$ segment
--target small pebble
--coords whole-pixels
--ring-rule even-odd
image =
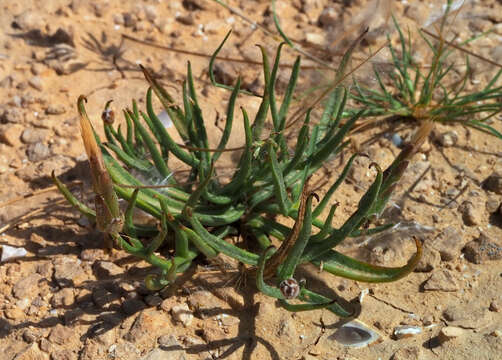
[[[440,343],[444,343],[444,342],[457,338],[461,336],[465,333],[465,330],[461,328],[453,326],[446,326],[441,329],[438,336]]]
[[[42,279],[42,275],[34,273],[27,276],[23,277],[17,282],[15,284],[12,289],[13,295],[18,299],[30,298],[34,298],[38,295],[39,287],[40,289],[39,283]]]
[[[24,318],[25,315],[23,311],[17,307],[13,307],[13,308],[6,309],[4,312],[6,318],[13,320],[19,320],[23,318]]]
[[[51,154],[51,152],[49,148],[44,144],[40,142],[36,142],[38,143],[32,144],[28,147],[27,152],[28,159],[32,162],[36,162],[47,159]]]
[[[24,299],[19,300],[16,302],[16,306],[23,311],[27,309],[30,305],[30,300],[28,298],[24,298]]]
[[[23,132],[21,136],[21,139],[23,143],[28,144],[33,144],[39,142],[43,142],[46,138],[48,134],[48,131],[46,130],[32,128],[28,128],[23,131]]]
[[[480,264],[490,260],[498,260],[502,259],[502,246],[493,239],[489,238],[485,233],[481,233],[478,238],[466,244],[463,251],[467,260],[476,264]]]
[[[8,108],[3,111],[3,113],[0,117],[0,122],[13,123],[19,123],[23,122],[24,118],[23,114],[21,110],[16,108]],[[21,99],[21,102],[23,102],[23,99]]]
[[[60,324],[58,324],[54,327],[53,327],[48,338],[51,343],[56,343],[54,344],[62,345],[66,343],[74,333],[74,332],[75,331],[68,327],[64,326]]]
[[[171,313],[175,321],[181,322],[183,325],[188,326],[192,323],[193,319],[193,314],[186,303],[184,304],[172,306]]]
[[[424,286],[424,290],[429,291],[459,291],[459,286],[457,282],[451,273],[451,272],[445,269],[446,270],[442,270],[434,272],[430,278],[425,282]]]
[[[446,147],[451,147],[455,145],[457,143],[458,139],[458,135],[456,131],[449,131],[439,134],[436,138],[437,141],[441,146]]]
[[[23,333],[23,339],[25,342],[30,344],[31,343],[35,342],[37,339],[37,337],[33,331],[29,329],[26,329]]]
[[[64,114],[66,111],[66,109],[63,104],[59,104],[55,105],[51,105],[45,110],[46,114],[51,115],[57,115]]]
[[[325,38],[323,34],[315,33],[306,33],[305,36],[305,41],[313,45],[323,46],[325,42]]]
[[[422,322],[424,326],[429,326],[433,324],[434,320],[433,316],[429,314],[425,316],[424,317],[422,321]]]
[[[194,25],[195,21],[195,20],[192,14],[190,13],[186,14],[179,14],[176,16],[176,20],[181,23],[185,25]]]
[[[130,13],[123,13],[124,26],[127,27],[134,27],[136,24],[136,17]]]
[[[121,267],[117,265],[112,262],[106,261],[97,261],[93,267],[93,269],[96,273],[98,277],[110,277],[117,276],[123,273],[124,271]]]
[[[125,23],[124,17],[123,14],[119,13],[115,13],[113,16],[113,20],[114,24],[119,25],[124,25]]]
[[[17,28],[25,31],[36,30],[42,30],[45,25],[45,22],[38,12],[30,10],[28,10],[15,17],[14,23]]]
[[[487,212],[491,214],[496,213],[500,206],[500,203],[498,199],[494,198],[488,198],[485,205]]]
[[[43,74],[41,73],[45,70],[45,66],[41,63],[36,62],[31,65],[31,70],[32,74],[37,76],[38,75]]]
[[[156,295],[149,295],[145,297],[145,303],[149,306],[157,306],[161,304],[162,303],[162,299],[160,296]]]
[[[151,5],[145,5],[144,8],[144,12],[147,20],[153,23],[156,20],[157,16],[157,10],[155,6]]]
[[[492,191],[499,195],[502,194],[502,174],[497,171],[492,174],[486,179],[485,180],[483,185],[486,190]]]
[[[483,209],[478,206],[476,206],[470,201],[464,201],[459,207],[458,209],[462,216],[463,221],[465,225],[470,226],[477,226],[481,224],[483,217]]]
[[[493,300],[490,304],[489,309],[490,311],[495,312],[500,312],[501,310],[501,305],[499,301],[495,300]]]
[[[396,133],[395,132],[392,136],[391,140],[394,145],[399,148],[402,146],[403,142],[403,141],[400,135]]]
[[[29,84],[30,85],[37,90],[41,91],[45,88],[44,87],[42,80],[39,76],[35,76],[31,78],[30,78],[28,82]]]
[[[318,22],[324,27],[334,27],[338,25],[340,20],[340,15],[341,15],[334,7],[330,6],[324,8],[318,19]]]

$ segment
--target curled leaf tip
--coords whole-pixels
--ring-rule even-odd
[[[114,111],[110,108],[110,105],[113,100],[108,100],[106,103],[106,104],[101,116],[104,123],[110,125],[114,123],[115,117]]]
[[[414,256],[409,260],[408,264],[409,264],[411,269],[413,270],[420,260],[422,256],[423,250],[422,242],[420,241],[418,237],[414,236],[413,238],[415,242],[416,246],[416,252]]]
[[[275,249],[275,246],[271,245],[265,249],[264,254],[266,254],[270,252],[271,251],[273,250],[271,249]]]
[[[371,168],[375,167],[378,172],[382,172],[382,170],[378,163],[374,162],[370,163],[369,166],[370,170]]]
[[[318,201],[316,202],[320,202],[320,198],[318,194],[314,192],[312,192],[309,196],[313,197]]]

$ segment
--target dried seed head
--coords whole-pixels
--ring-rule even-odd
[[[114,120],[114,112],[112,109],[108,108],[107,108],[103,110],[102,115],[102,119],[105,123],[110,125],[113,124]]]
[[[114,112],[110,107],[110,105],[113,100],[109,100],[106,104],[101,117],[105,124],[112,125],[114,121],[114,116],[115,118]]]
[[[279,286],[279,289],[286,299],[293,299],[298,297],[300,293],[300,287],[297,281],[293,278],[289,278],[282,281]]]

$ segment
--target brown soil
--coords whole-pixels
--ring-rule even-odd
[[[116,114],[134,98],[142,105],[147,86],[136,64],[141,63],[157,73],[179,98],[187,60],[191,60],[206,120],[213,127],[209,137],[216,143],[229,92],[211,87],[207,74],[208,58],[161,49],[121,38],[122,34],[173,48],[211,54],[230,27],[235,30],[221,55],[260,61],[257,44],[264,44],[271,56],[278,42],[210,0],[161,1],[106,1],[21,0],[2,2],[0,51],[0,244],[26,248],[26,257],[0,263],[0,359],[436,359],[498,359],[502,353],[502,209],[502,194],[486,189],[485,180],[494,173],[502,183],[502,141],[460,126],[438,126],[421,153],[417,154],[395,196],[386,219],[418,224],[367,242],[355,241],[340,248],[346,253],[385,266],[402,266],[415,250],[411,236],[420,236],[425,242],[425,256],[416,272],[393,284],[364,284],[337,278],[308,267],[302,270],[311,287],[351,300],[369,289],[362,303],[361,321],[381,335],[381,342],[360,349],[345,347],[333,338],[342,321],[326,310],[292,314],[279,307],[272,299],[256,292],[254,284],[236,284],[236,271],[201,261],[178,279],[175,286],[156,293],[148,292],[141,281],[151,268],[120,251],[107,252],[102,249],[103,237],[87,224],[53,191],[40,192],[52,186],[50,175],[53,170],[66,182],[85,182],[72,188],[76,193],[89,190],[89,178],[75,110],[76,97],[84,93],[88,98],[87,110],[96,126],[105,102],[112,98]],[[294,39],[311,41],[305,48],[335,65],[344,42],[330,46],[346,30],[370,25],[370,36],[356,54],[361,59],[385,40],[384,11],[376,12],[368,1],[296,0],[277,4],[284,30]],[[499,0],[468,3],[456,18],[453,30],[462,39],[494,27],[494,31],[468,47],[472,51],[501,63],[502,5]],[[354,146],[385,168],[400,150],[389,140],[397,128],[386,124],[354,135]],[[365,158],[359,161],[335,199],[340,202],[338,224],[351,213],[373,177]],[[241,73],[245,88],[259,93],[263,84],[258,66],[219,61],[219,80],[231,83]],[[433,1],[419,2],[395,2],[395,16],[413,30],[422,25],[438,7]],[[268,1],[231,1],[231,5],[273,31]],[[472,59],[476,71],[468,86],[482,86],[493,74],[494,66]],[[300,81],[304,90],[324,80],[326,72],[305,70]],[[421,333],[401,339],[393,333],[401,325],[419,326]],[[241,96],[238,103],[254,114],[260,102],[255,97]],[[332,182],[341,168],[339,159],[327,164],[324,176]],[[242,130],[237,126],[229,147],[242,145]],[[417,36],[417,57],[427,58],[427,51]],[[451,340],[439,332],[445,325],[459,328],[443,332],[456,334]],[[397,132],[405,139],[413,130],[412,123]],[[284,62],[292,63],[296,54],[285,49]],[[220,161],[232,168],[232,155]],[[289,69],[283,69],[279,78],[287,80]],[[363,79],[370,73],[363,69],[356,74]],[[502,132],[498,118],[493,125]],[[377,59],[386,61],[385,50]]]

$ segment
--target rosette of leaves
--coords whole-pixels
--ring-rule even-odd
[[[380,231],[392,225],[368,228],[367,223],[382,211],[396,183],[406,168],[409,158],[416,149],[410,145],[384,173],[376,164],[377,176],[360,200],[356,211],[338,228],[331,226],[337,205],[330,205],[333,194],[345,178],[356,155],[352,156],[323,198],[314,203],[315,194],[309,188],[309,178],[326,162],[341,152],[349,142],[343,139],[361,114],[356,112],[349,120],[341,121],[348,92],[339,86],[330,94],[320,118],[314,125],[308,110],[292,150],[284,134],[288,112],[300,70],[300,57],[295,61],[281,105],[277,101],[274,89],[279,66],[281,43],[271,68],[265,50],[261,47],[265,85],[260,107],[252,122],[243,107],[240,125],[244,128],[245,142],[237,169],[229,181],[223,183],[216,175],[215,164],[226,146],[236,119],[235,110],[236,99],[241,91],[239,78],[233,87],[226,111],[226,122],[221,139],[216,148],[210,150],[204,120],[195,89],[190,63],[182,88],[183,104],[177,105],[171,95],[143,68],[144,75],[150,86],[146,95],[146,112],[139,110],[136,103],[123,111],[126,122],[125,130],[104,120],[106,142],[102,142],[95,133],[85,110],[85,98],[81,96],[78,102],[82,134],[91,169],[95,199],[95,210],[78,201],[55,176],[55,182],[68,201],[89,218],[123,250],[148,262],[160,271],[145,278],[149,289],[159,289],[173,282],[177,274],[186,270],[198,256],[212,258],[222,253],[246,265],[248,276],[255,276],[257,288],[266,294],[279,299],[284,307],[292,311],[326,308],[338,315],[346,317],[354,315],[354,309],[347,309],[337,301],[314,292],[295,280],[296,267],[307,262],[322,267],[323,271],[354,280],[370,282],[384,282],[397,280],[412,271],[421,255],[421,247],[417,240],[417,252],[403,267],[391,268],[375,266],[348,257],[332,249],[348,237]],[[156,115],[152,103],[154,95],[160,100],[184,144],[177,144]],[[159,219],[159,228],[136,224],[133,214],[136,207]],[[186,164],[189,174],[184,181],[177,180],[168,165],[171,156]],[[152,187],[146,180],[153,172],[168,180],[165,188]],[[228,240],[228,234],[241,234],[247,238],[247,248],[239,247]],[[294,219],[294,225],[291,229],[276,220],[282,216]],[[354,46],[345,53],[338,75],[343,72]],[[127,209],[123,215],[118,205],[118,197],[128,201]],[[210,76],[215,85],[212,67],[222,42],[210,61]],[[272,131],[265,131],[268,119]],[[110,113],[107,109],[104,119],[108,121]],[[293,304],[287,301],[296,298]]]
[[[471,38],[458,45],[445,41],[444,36],[446,22],[452,3],[450,0],[445,4],[446,8],[437,35],[423,29],[419,30],[419,34],[426,43],[432,55],[431,65],[425,68],[413,60],[413,50],[410,33],[407,40],[398,22],[392,17],[399,36],[399,47],[393,46],[388,36],[388,46],[392,59],[392,69],[386,78],[376,65],[373,72],[378,85],[375,89],[364,86],[355,81],[350,97],[360,104],[365,110],[361,117],[368,117],[372,121],[389,117],[400,119],[411,119],[420,122],[427,120],[449,124],[458,124],[482,131],[501,139],[502,133],[493,126],[493,118],[502,111],[502,86],[500,82],[501,68],[483,88],[475,90],[467,90],[468,81],[472,74],[468,56],[465,57],[465,70],[462,74],[452,59],[455,49],[462,50],[462,46],[478,38]],[[347,117],[352,116],[358,109],[347,111]],[[436,40],[431,42],[426,35]],[[457,79],[456,73],[460,74]]]

